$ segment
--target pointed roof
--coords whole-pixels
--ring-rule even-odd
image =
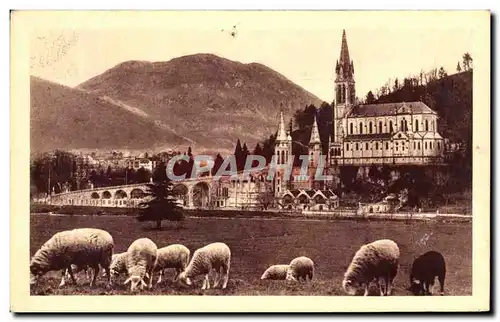
[[[338,63],[337,61],[336,69],[337,75],[341,72],[343,77],[346,78],[352,77],[354,70],[353,62],[350,59],[345,29],[344,29],[342,34],[342,38],[340,56]]]
[[[284,118],[283,111],[281,111],[280,114],[280,121],[276,141],[285,141],[287,140],[287,136],[285,128]]]
[[[312,131],[311,130],[310,144],[320,144],[321,142],[318,129],[317,121],[315,115],[314,119]]]
[[[351,61],[350,60],[348,46],[347,42],[345,29],[344,28],[342,36],[342,40],[340,56],[340,64],[344,65],[346,63],[350,64]]]

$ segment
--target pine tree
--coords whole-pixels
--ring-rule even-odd
[[[212,169],[212,175],[216,175],[224,161],[223,157],[218,153],[214,161],[214,165]]]
[[[149,200],[141,203],[139,214],[137,217],[138,222],[154,221],[156,224],[156,229],[160,230],[162,221],[164,220],[175,221],[182,221],[184,217],[183,213],[176,200],[173,196],[171,180],[167,177],[165,181],[147,184],[147,189],[146,196],[150,198]]]
[[[187,151],[187,155],[190,157],[192,157],[192,151],[191,146],[189,146]]]
[[[457,70],[457,72],[461,72],[462,70],[460,64],[460,62],[457,62],[456,72]]]
[[[234,156],[236,160],[237,169],[240,170],[242,157],[243,157],[243,152],[240,140],[238,138],[234,153]]]
[[[262,149],[259,143],[257,143],[254,149],[253,154],[256,155],[262,155]]]
[[[163,162],[159,162],[153,173],[153,182],[164,182],[167,180],[166,167],[165,163],[162,161]]]

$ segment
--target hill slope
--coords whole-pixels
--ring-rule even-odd
[[[104,95],[138,109],[160,122],[182,136],[194,141],[193,146],[196,150],[203,148],[233,150],[235,142],[239,138],[251,147],[257,142],[276,130],[281,103],[287,116],[291,117],[294,111],[310,104],[321,105],[321,100],[270,68],[256,63],[244,64],[209,54],[196,54],[173,59],[167,62],[128,61],[118,65],[79,85],[78,88],[100,96]]]
[[[30,91],[31,103],[30,132],[32,152],[42,152],[57,149],[79,149],[83,148],[94,149],[100,148],[107,149],[123,148],[128,149],[139,149],[156,144],[164,143],[179,144],[185,144],[190,143],[181,137],[159,126],[155,125],[154,121],[100,97],[75,89],[57,84],[35,77],[31,77]]]

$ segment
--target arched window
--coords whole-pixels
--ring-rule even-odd
[[[393,133],[394,132],[392,119],[389,123],[390,134],[391,133]]]
[[[365,143],[365,149],[368,150],[369,148],[369,143],[367,143],[369,142]]]
[[[432,142],[433,141],[429,142],[429,147],[432,151]]]
[[[408,123],[406,119],[404,121],[404,130],[407,131],[408,131]]]
[[[418,132],[419,130],[419,125],[418,120],[415,120],[415,131]]]
[[[350,144],[346,143],[346,151],[349,151],[349,145]]]
[[[386,150],[390,149],[389,148],[389,142],[386,142]]]
[[[283,165],[285,162],[285,151],[281,151],[281,161]]]
[[[425,141],[424,144],[425,149],[429,148],[427,146],[427,141]]]
[[[400,127],[400,131],[404,131],[405,129],[404,124],[404,120],[401,120],[400,124],[401,122]]]
[[[350,134],[354,134],[353,127],[353,123],[350,123]]]
[[[419,141],[418,143],[418,150],[422,149],[421,148],[421,145]]]
[[[429,125],[428,120],[425,120],[425,131],[429,131]]]
[[[378,131],[380,133],[382,133],[382,123],[383,122],[379,121],[378,128],[379,128]]]
[[[375,149],[378,150],[378,142],[376,142],[375,145]]]
[[[441,148],[440,143],[438,140],[437,145],[438,150],[442,149]]]
[[[356,146],[356,150],[360,149],[359,148],[357,141],[355,145]]]
[[[371,120],[369,123],[369,133],[372,134],[373,130],[372,126],[373,127]]]
[[[364,123],[360,122],[359,129],[359,134],[363,134],[363,124]]]

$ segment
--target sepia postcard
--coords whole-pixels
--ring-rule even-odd
[[[11,312],[485,312],[490,308],[490,11],[11,11]]]

